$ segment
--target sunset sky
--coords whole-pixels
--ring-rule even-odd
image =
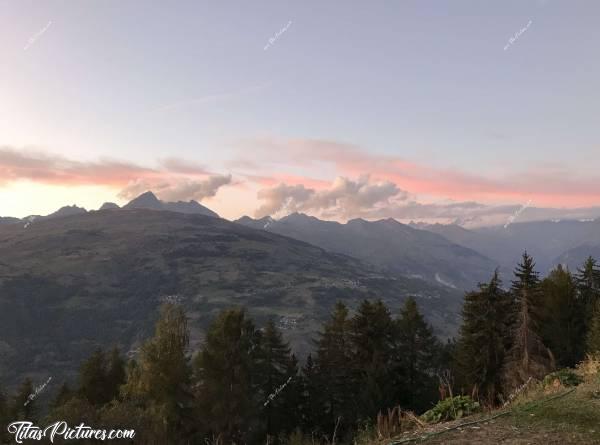
[[[296,210],[331,219],[344,220],[355,217],[499,223],[526,205],[530,214],[587,217],[600,216],[600,57],[600,3],[595,0],[467,1],[412,1],[350,2],[346,1],[258,2],[38,1],[0,1],[0,216],[20,216],[49,213],[64,205],[76,204],[93,210],[107,200],[121,204],[149,189],[165,200],[198,200],[224,217],[282,215]]]

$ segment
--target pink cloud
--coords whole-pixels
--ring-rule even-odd
[[[374,179],[390,181],[402,189],[417,195],[424,195],[458,201],[476,200],[489,203],[520,202],[532,199],[541,205],[571,207],[600,204],[600,191],[597,187],[599,178],[574,177],[571,172],[549,169],[535,165],[523,166],[523,172],[502,177],[487,177],[451,169],[443,169],[419,164],[394,156],[370,153],[356,145],[323,140],[259,138],[238,143],[245,150],[251,150],[255,157],[254,164],[260,166],[261,171],[280,171],[288,168],[309,170],[322,166],[332,167],[337,175],[358,176],[368,174]],[[279,183],[299,184],[303,181],[286,181],[284,172],[270,176],[265,172],[262,178],[270,178],[271,185]],[[262,185],[269,183],[269,179],[263,179]],[[312,182],[320,180],[306,178]],[[327,186],[322,184],[316,188]]]
[[[176,158],[169,158],[159,161],[159,168],[150,168],[113,160],[106,160],[82,162],[39,151],[19,150],[5,146],[0,148],[0,186],[19,180],[27,180],[43,184],[64,185],[102,185],[121,189],[119,196],[130,199],[147,190],[154,190],[160,196],[166,199],[178,200],[203,199],[213,197],[219,188],[232,182],[231,176],[211,173],[201,165]]]
[[[262,204],[255,214],[260,217],[279,213],[306,212],[333,214],[340,218],[348,218],[375,211],[381,208],[406,199],[408,195],[392,183],[388,181],[383,182],[371,181],[367,175],[355,180],[343,177],[338,177],[325,188],[317,190],[301,184],[290,185],[283,183],[273,187],[263,189],[258,192],[258,197]]]

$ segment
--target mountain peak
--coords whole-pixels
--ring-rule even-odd
[[[362,218],[356,218],[348,220],[346,224],[349,225],[357,225],[364,224],[368,223],[368,221]]]
[[[257,229],[261,229],[265,230],[273,224],[277,222],[270,216],[266,216],[259,219],[254,219],[246,215],[234,221],[235,223],[250,227]]]
[[[80,214],[87,213],[87,209],[79,207],[75,205],[71,206],[63,206],[58,210],[46,216],[46,218],[55,218],[74,215]]]
[[[102,206],[98,209],[101,210],[106,210],[119,209],[120,207],[116,204],[112,202],[106,202],[102,204]]]
[[[281,222],[292,222],[313,221],[320,221],[318,218],[308,215],[304,213],[296,212],[294,212],[284,217],[279,220]]]
[[[151,200],[158,201],[158,199],[155,194],[151,191],[147,191],[139,195],[137,199],[141,199],[140,198]]]
[[[131,201],[122,208],[127,209],[145,209],[169,211],[192,214],[200,214],[215,217],[220,217],[216,213],[197,202],[198,201],[191,200],[187,202],[182,201],[172,202],[164,202],[158,199],[154,193],[150,191],[147,191]]]
[[[201,214],[216,217],[220,217],[216,213],[194,200],[191,200],[187,202],[182,201],[172,202],[166,202],[158,201],[162,206],[162,210],[174,211],[174,212],[194,214]]]
[[[124,206],[124,208],[148,208],[157,209],[162,206],[160,201],[153,192],[147,191],[134,199]]]

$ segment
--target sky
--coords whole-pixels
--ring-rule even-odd
[[[594,0],[442,1],[212,1],[56,1],[0,0],[0,216],[47,214],[64,205],[76,204],[92,210],[107,200],[121,204],[149,189],[165,200],[197,200],[226,218],[280,216],[296,211],[342,221],[353,218],[440,221],[471,225],[498,223],[534,215],[583,218],[600,216],[600,139],[600,57],[599,2]]]

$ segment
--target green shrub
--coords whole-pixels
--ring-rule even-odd
[[[454,420],[470,414],[479,410],[480,406],[478,402],[474,401],[470,396],[456,396],[451,398],[447,398],[438,402],[432,409],[424,413],[421,417],[423,420],[429,423],[436,423],[441,421]]]
[[[565,368],[554,372],[546,376],[543,381],[543,387],[550,386],[557,378],[563,386],[576,386],[583,382],[583,378],[576,374],[573,370]]]

